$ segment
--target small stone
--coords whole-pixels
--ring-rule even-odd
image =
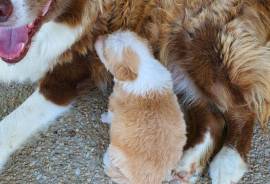
[[[77,168],[75,172],[75,174],[78,178],[79,177],[81,172],[80,169],[81,168]]]
[[[75,137],[77,133],[75,132],[77,131],[72,130],[68,132],[69,137]]]
[[[36,179],[38,180],[42,179],[42,175],[40,174],[38,175],[37,175]]]

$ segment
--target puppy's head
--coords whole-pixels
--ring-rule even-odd
[[[159,61],[155,59],[152,53],[147,41],[142,39],[134,33],[127,31],[123,32],[117,32],[108,36],[99,37],[95,45],[97,53],[101,60],[109,71],[114,75],[115,81],[121,85],[125,91],[137,95],[143,96],[146,94],[150,94],[154,92],[162,93],[163,92],[172,89],[172,83],[171,76],[169,72]]]
[[[142,61],[140,57],[143,54],[138,52],[142,52],[142,49],[137,47],[146,47],[143,50],[148,50],[146,43],[140,38],[134,33],[128,31],[126,32],[118,32],[111,35],[99,37],[95,45],[96,50],[99,57],[107,69],[112,73],[116,80],[121,81],[131,81],[136,80],[139,74],[139,67]]]

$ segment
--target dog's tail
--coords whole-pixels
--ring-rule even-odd
[[[238,27],[236,31],[241,37],[240,39],[236,39],[236,41],[232,42],[232,46],[236,46],[235,51],[231,55],[235,62],[230,62],[234,72],[231,73],[231,79],[240,85],[244,93],[244,97],[252,109],[254,109],[258,119],[264,129],[266,129],[270,115],[270,41],[270,0],[251,0],[249,1],[244,1],[239,19],[240,21],[236,21],[232,26]]]

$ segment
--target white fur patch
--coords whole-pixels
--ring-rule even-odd
[[[136,80],[129,82],[121,82],[123,85],[123,89],[127,91],[129,93],[141,96],[143,96],[148,93],[155,92],[163,93],[163,92],[168,90],[172,90],[172,81],[171,76],[168,70],[163,66],[158,61],[153,58],[153,56],[149,57],[140,56],[141,61],[140,62],[138,76]]]
[[[71,47],[74,42],[78,39],[82,32],[82,27],[72,28],[60,23],[50,22],[43,25],[41,29],[33,39],[31,46],[27,54],[23,60],[16,64],[12,65],[6,63],[0,59],[0,82],[12,82],[10,81],[21,82],[28,81],[35,82],[45,75],[45,73],[52,69],[55,64],[57,64],[57,58],[65,51]]]
[[[13,112],[0,122],[0,171],[9,158],[9,156],[23,145],[31,136],[39,131],[44,128],[48,127],[52,123],[50,122],[54,120],[58,117],[63,113],[69,109],[70,107],[58,106],[45,99],[43,95],[36,91],[19,107]]]
[[[29,12],[27,1],[28,0],[11,0],[11,2],[13,6],[13,10],[12,14],[9,18],[7,22],[1,23],[1,25],[13,27],[14,26],[19,27],[28,24],[32,22],[36,19],[38,15],[34,15],[30,13]]]
[[[105,41],[106,47],[110,49],[118,59],[120,62],[125,48],[131,48],[138,56],[140,61],[139,62],[138,76],[136,80],[132,81],[119,81],[115,79],[117,83],[118,82],[123,85],[123,89],[130,93],[137,95],[143,96],[148,93],[154,92],[162,92],[165,90],[172,89],[172,81],[170,72],[157,60],[154,57],[151,53],[146,43],[138,39],[135,33],[129,31],[117,32],[109,36]],[[102,46],[100,42],[96,44],[96,49],[99,56],[103,64],[105,59],[103,56]]]
[[[210,176],[212,180],[212,184],[227,184],[238,183],[241,179],[247,170],[248,170],[247,165],[236,150],[234,150],[231,148],[227,147],[223,147],[222,149],[214,159],[211,164],[210,167]]]
[[[213,143],[213,141],[210,132],[206,132],[203,142],[185,151],[181,160],[176,170],[176,172],[183,176],[190,184],[196,183],[200,175],[204,168],[202,167],[205,167],[201,165],[201,161],[205,156],[208,153],[209,149],[212,149]]]
[[[168,67],[169,71],[171,72],[174,85],[174,92],[177,94],[183,94],[182,103],[188,104],[191,104],[195,102],[200,99],[202,95],[201,94],[193,82],[188,76],[188,74],[183,71],[178,65],[174,64],[170,64]]]

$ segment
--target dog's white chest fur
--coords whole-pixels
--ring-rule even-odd
[[[41,29],[33,39],[31,46],[27,54],[24,59],[15,65],[11,65],[4,62],[0,59],[0,82],[9,82],[13,81],[18,82],[22,82],[26,81],[35,82],[41,78],[48,70],[52,69],[57,62],[57,57],[61,55],[64,51],[71,47],[72,45],[82,33],[82,27],[71,28],[63,24],[52,22],[50,22],[43,25]]]

